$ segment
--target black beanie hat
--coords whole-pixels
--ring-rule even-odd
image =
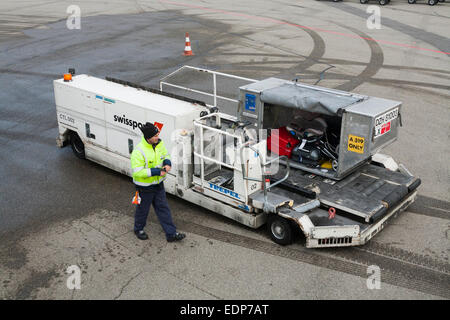
[[[146,124],[141,127],[140,128],[144,135],[144,137],[146,140],[151,138],[157,134],[159,130],[158,129],[156,126],[151,123],[147,122]]]

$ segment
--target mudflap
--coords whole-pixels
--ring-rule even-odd
[[[299,212],[289,208],[282,208],[282,209],[278,211],[278,215],[284,218],[292,221],[297,225],[298,225],[307,238],[309,237],[314,226],[309,217],[305,213]]]

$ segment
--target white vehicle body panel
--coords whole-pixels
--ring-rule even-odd
[[[142,136],[139,125],[149,122],[157,122],[163,124],[160,136],[170,154],[176,146],[172,141],[172,134],[176,128],[192,129],[194,119],[199,117],[201,112],[207,110],[205,107],[188,102],[179,100],[86,75],[73,76],[73,81],[66,82],[61,79],[54,81],[54,90],[60,136],[68,130],[76,131],[85,144],[86,148],[86,157],[91,160],[105,164],[111,159],[116,163],[121,156],[128,160],[126,164],[113,164],[123,172],[128,172],[130,154],[129,139],[135,147],[140,141]]]

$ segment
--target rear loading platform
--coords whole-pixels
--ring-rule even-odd
[[[271,192],[288,197],[295,198],[294,194],[302,196],[291,209],[281,210],[281,215],[296,222],[307,236],[307,247],[347,246],[364,244],[384,227],[386,221],[395,214],[403,210],[414,201],[416,194],[416,189],[420,184],[420,179],[401,172],[394,172],[373,163],[365,165],[359,170],[341,181],[332,180],[300,170],[291,170],[289,177],[284,183],[270,190]],[[302,212],[300,217],[295,207],[300,207],[301,198],[305,204],[316,198],[320,204],[314,210]],[[275,175],[271,180],[275,181],[279,179],[280,175]],[[307,219],[309,223],[303,224]]]
[[[272,239],[279,244],[290,244],[292,227],[300,228],[305,235],[307,247],[323,247],[352,246],[364,244],[382,229],[388,219],[408,206],[414,199],[421,180],[412,176],[402,166],[396,166],[403,171],[389,169],[389,163],[382,164],[380,154],[359,163],[355,171],[340,179],[331,179],[327,176],[300,169],[295,166],[295,161],[274,155],[266,156],[267,145],[265,140],[258,142],[250,141],[242,143],[244,135],[239,136],[240,129],[237,122],[230,116],[218,113],[212,113],[195,122],[194,138],[193,188],[188,183],[185,187],[221,202],[221,206],[241,210],[228,217],[257,229],[266,222]],[[270,166],[275,160],[280,166]],[[186,146],[192,142],[187,137]]]

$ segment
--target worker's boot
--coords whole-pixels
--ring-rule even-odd
[[[146,240],[148,239],[148,235],[142,230],[138,231],[135,231],[135,233],[138,239],[142,240]]]
[[[179,232],[175,233],[176,234],[168,238],[167,239],[168,242],[180,241],[185,238],[185,234],[181,233],[177,233]]]

